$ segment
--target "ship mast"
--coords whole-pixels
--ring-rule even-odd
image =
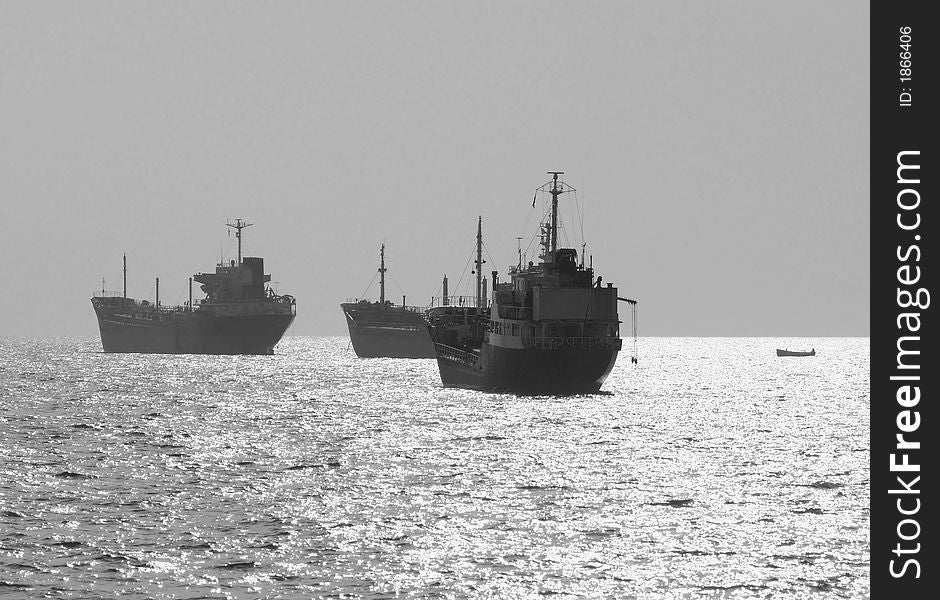
[[[385,275],[386,269],[384,261],[384,242],[381,247],[380,254],[381,259],[380,266],[378,270],[380,274],[380,304],[381,310],[385,310],[386,307],[385,302]]]
[[[477,243],[476,250],[476,305],[478,308],[482,308],[482,299],[483,295],[482,282],[482,265],[485,261],[482,260],[482,219],[481,215],[478,219]]]
[[[238,244],[238,260],[237,265],[241,267],[242,261],[241,234],[241,230],[252,225],[252,224],[242,220],[243,219],[235,219],[235,223],[227,223],[227,226],[236,229],[236,236]]]
[[[552,196],[552,200],[551,221],[549,225],[549,234],[548,243],[546,248],[549,252],[549,260],[553,263],[557,247],[558,209],[558,196],[567,192],[575,191],[575,189],[563,182],[558,182],[558,175],[564,174],[564,172],[547,172],[554,177],[552,181],[541,186],[536,191],[549,192]],[[550,189],[545,189],[550,185]]]
[[[126,276],[127,272],[126,257],[126,252],[123,256],[123,297],[126,302],[127,294]]]
[[[557,182],[559,174],[563,174],[563,172],[548,172],[553,175],[553,185],[551,190],[552,200],[551,242],[552,261],[554,261],[555,252],[557,251],[557,223],[558,201],[558,196],[561,192],[558,187]]]

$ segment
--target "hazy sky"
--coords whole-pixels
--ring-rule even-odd
[[[340,301],[363,294],[376,271],[380,243],[386,242],[389,298],[423,305],[439,292],[442,274],[448,273],[452,293],[465,293],[478,215],[482,215],[489,271],[516,263],[517,235],[528,245],[545,205],[531,206],[534,189],[549,180],[546,170],[563,170],[583,207],[583,233],[597,273],[638,301],[641,335],[869,335],[869,275],[869,6],[862,2],[627,2],[419,2],[411,1],[207,2],[0,2],[0,262],[5,291],[0,296],[0,336],[97,336],[97,324],[89,299],[95,289],[121,290],[121,253],[128,253],[129,296],[153,298],[153,277],[160,276],[163,303],[183,303],[189,276],[236,254],[224,222],[240,216],[255,224],[245,231],[244,254],[263,256],[278,290],[298,298],[294,335],[346,335]],[[561,197],[568,241],[580,250],[581,229],[569,195]]]

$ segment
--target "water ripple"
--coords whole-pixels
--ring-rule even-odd
[[[799,341],[768,338],[653,338],[641,340],[640,362],[619,361],[601,395],[557,397],[488,394],[441,388],[434,360],[356,359],[344,338],[286,338],[272,357],[103,355],[97,340],[0,340],[0,591],[39,596],[160,598],[291,597],[410,598],[716,598],[855,598],[868,596],[869,339],[839,338],[813,340],[819,354],[811,359],[777,359],[773,350]]]

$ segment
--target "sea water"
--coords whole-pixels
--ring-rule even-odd
[[[601,394],[565,397],[508,395],[442,388],[435,360],[358,359],[345,338],[287,337],[272,356],[220,356],[104,354],[97,339],[0,340],[0,596],[63,598],[708,598],[863,598],[869,596],[869,338],[645,338],[638,341],[638,363],[630,362],[629,340]],[[777,358],[775,348],[816,348],[816,357]]]

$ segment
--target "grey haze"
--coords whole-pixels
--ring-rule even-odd
[[[386,242],[390,298],[425,305],[448,273],[453,294],[472,250],[477,216],[482,215],[489,270],[505,271],[516,259],[516,236],[531,237],[544,207],[530,208],[534,188],[548,180],[547,170],[564,170],[582,202],[587,249],[599,274],[639,301],[641,335],[869,335],[869,7],[853,2],[181,2],[0,2],[0,6],[0,250],[5,291],[0,297],[0,336],[94,336],[98,331],[88,297],[102,286],[119,291],[122,253],[128,254],[130,296],[153,298],[153,278],[159,275],[164,303],[185,301],[188,276],[235,256],[234,237],[226,237],[225,221],[239,216],[256,224],[245,232],[245,255],[262,255],[279,291],[299,298],[294,335],[345,335],[339,301],[361,295],[376,271],[380,243]],[[567,241],[580,249],[580,225],[563,204]]]

